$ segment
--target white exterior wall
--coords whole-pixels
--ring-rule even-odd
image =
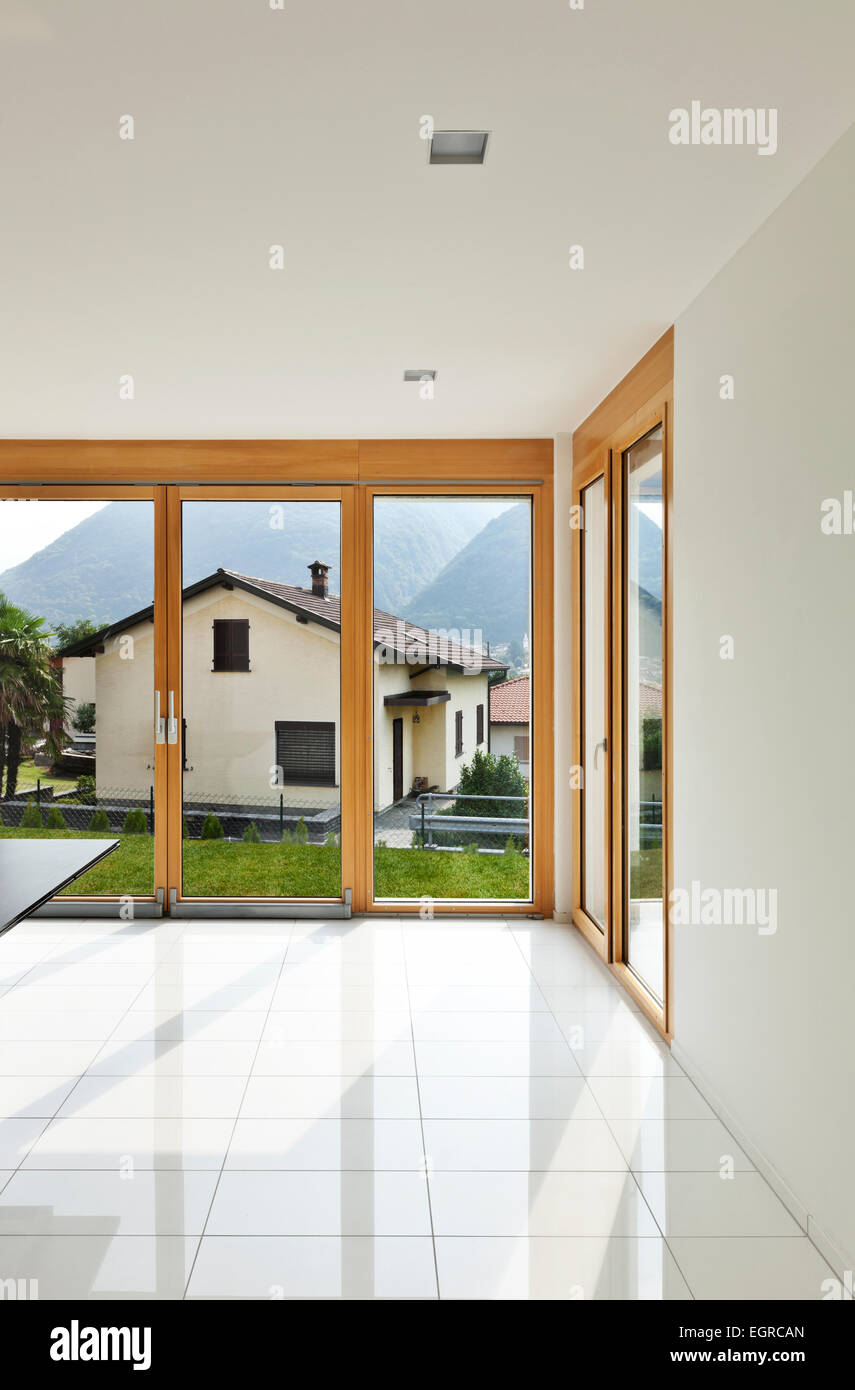
[[[244,591],[213,588],[184,601],[183,644],[184,714],[187,724],[184,797],[188,801],[238,797],[250,802],[284,794],[286,804],[318,808],[338,805],[340,798],[340,634],[316,623],[300,624],[293,614]],[[279,720],[334,721],[336,728],[336,786],[270,786],[276,751],[275,724]],[[214,619],[249,618],[249,672],[212,672]]]
[[[375,731],[375,810],[381,810],[391,804],[393,797],[393,760],[392,724],[395,717],[402,717],[404,740],[404,796],[410,791],[415,777],[427,777],[428,783],[446,792],[456,786],[462,765],[470,760],[476,748],[476,706],[484,704],[485,737],[482,749],[487,747],[488,687],[486,674],[466,676],[433,669],[410,680],[410,666],[375,662],[374,701]],[[420,689],[449,690],[452,699],[439,705],[420,707],[384,706],[384,696]],[[460,758],[455,756],[455,712],[458,708],[463,710],[464,753]],[[415,713],[420,717],[417,725],[412,721]]]
[[[96,659],[89,657],[68,657],[62,659],[62,681],[63,695],[73,701],[66,720],[66,727],[71,729],[73,716],[78,706],[83,703],[96,703]]]
[[[515,756],[515,738],[521,736],[528,736],[530,732],[528,723],[517,723],[499,722],[490,724],[490,751],[497,756],[506,755]],[[530,776],[530,760],[518,760],[522,775],[528,780]]]
[[[105,652],[89,660],[95,672],[95,698],[97,718],[96,756],[96,784],[99,795],[116,792],[147,796],[153,780],[154,736],[154,657],[153,624],[144,622],[129,630],[133,645],[109,640]]]

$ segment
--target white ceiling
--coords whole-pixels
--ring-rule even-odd
[[[848,0],[587,0],[581,12],[560,0],[285,0],[281,12],[252,0],[0,0],[0,242],[2,246],[2,433],[7,436],[312,437],[548,435],[574,427],[855,119],[855,4]],[[668,112],[695,99],[712,106],[778,107],[779,153],[765,158],[746,148],[675,148],[668,141]],[[428,167],[418,121],[427,114],[442,128],[488,128],[492,133],[485,167]],[[404,367],[438,368],[434,400],[401,381]],[[267,269],[268,246],[285,245],[285,271]],[[585,246],[585,271],[567,268],[571,243]],[[134,143],[118,140],[119,117],[135,117]],[[134,374],[135,400],[119,400],[119,376]]]

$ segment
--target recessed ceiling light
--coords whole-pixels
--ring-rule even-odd
[[[404,382],[421,382],[427,379],[432,381],[436,380],[437,374],[437,369],[405,369],[404,374]]]
[[[433,164],[484,164],[488,137],[487,131],[435,131],[430,142],[428,163]]]

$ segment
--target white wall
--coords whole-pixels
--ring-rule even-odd
[[[515,741],[517,737],[526,737],[530,739],[530,728],[528,723],[518,723],[496,722],[490,724],[490,752],[497,756],[506,755],[516,757],[516,746]],[[522,774],[527,780],[530,776],[530,760],[518,760],[518,764]]]
[[[855,782],[853,619],[855,594],[855,536],[824,536],[820,530],[820,502],[853,487],[853,333],[855,329],[855,128],[828,155],[677,321],[675,373],[674,774],[676,886],[777,888],[779,930],[766,937],[747,927],[675,927],[675,1045],[808,1212],[817,1234],[834,1240],[850,1270],[855,1252],[855,1041],[852,1002],[854,919],[852,876]],[[719,377],[734,374],[735,400],[719,399]],[[721,636],[734,637],[735,660],[719,659]]]
[[[62,677],[63,695],[74,702],[69,709],[66,724],[67,729],[72,729],[72,722],[78,706],[83,703],[94,703],[96,698],[96,660],[91,657],[67,657],[62,660]]]

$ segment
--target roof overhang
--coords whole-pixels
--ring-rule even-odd
[[[384,706],[422,707],[441,704],[451,700],[451,692],[443,690],[412,690],[398,694],[384,696]]]

